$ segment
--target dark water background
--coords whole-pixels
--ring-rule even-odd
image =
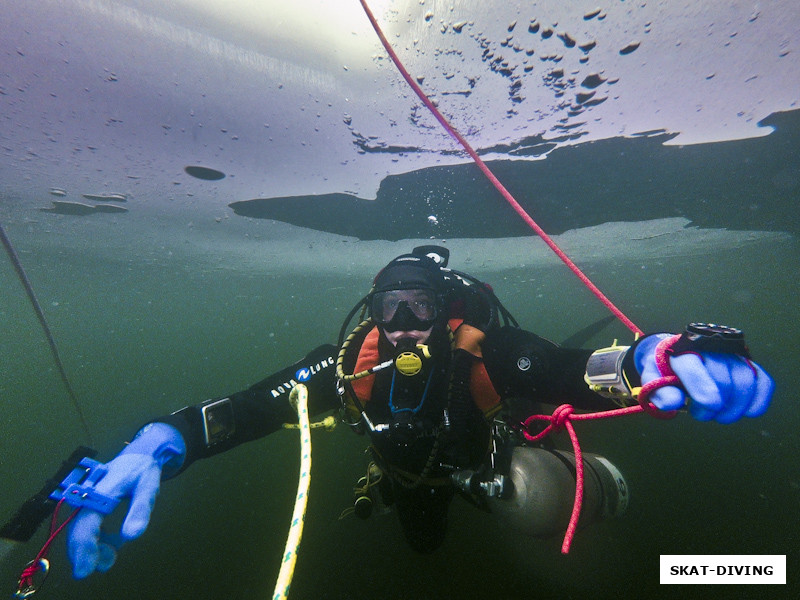
[[[338,520],[340,512],[350,504],[352,487],[366,466],[365,441],[340,426],[334,433],[315,433],[311,497],[291,598],[413,599],[434,598],[754,598],[751,586],[660,586],[658,572],[660,554],[787,554],[787,586],[762,591],[771,597],[797,597],[800,491],[797,341],[800,337],[800,253],[794,235],[714,248],[686,248],[615,260],[614,248],[631,242],[598,235],[598,255],[580,264],[643,330],[674,329],[693,319],[735,324],[746,330],[754,356],[774,374],[779,389],[767,416],[730,426],[697,423],[685,416],[666,423],[640,416],[577,426],[585,450],[607,455],[625,473],[633,493],[629,514],[622,520],[598,524],[579,533],[568,556],[559,555],[560,540],[523,539],[459,500],[452,505],[450,537],[437,553],[422,558],[405,547],[393,516]],[[111,458],[142,422],[185,405],[238,390],[291,362],[319,343],[334,340],[344,314],[367,289],[370,274],[385,261],[360,250],[359,241],[336,242],[317,234],[231,217],[259,248],[297,236],[311,241],[303,247],[326,267],[297,269],[289,258],[243,261],[212,228],[158,224],[138,229],[111,215],[96,215],[103,221],[14,210],[14,199],[5,198],[0,214],[45,309],[103,459]],[[263,598],[270,596],[278,570],[294,498],[298,443],[294,433],[281,432],[195,466],[163,487],[150,528],[139,541],[125,547],[111,572],[76,583],[70,578],[62,540],[52,551],[53,573],[38,598],[180,599]],[[7,517],[84,437],[58,379],[42,335],[8,261],[0,259],[0,357],[2,361],[2,519]],[[519,255],[494,257],[474,239],[452,255],[452,265],[488,279],[524,326],[558,341],[606,313],[566,269],[552,261],[532,266],[525,258],[530,239],[518,239]],[[795,223],[800,183],[797,155],[776,150],[772,155],[781,173],[782,202],[776,202],[769,175],[754,169],[746,178],[764,181],[760,218]],[[41,534],[15,551],[0,564],[0,589],[11,594],[18,573],[44,540]],[[741,186],[733,182],[703,206],[691,205],[717,224],[728,203],[743,203]],[[526,165],[507,169],[512,186],[534,186],[549,167],[545,160],[534,175]],[[644,179],[618,192],[626,197],[670,203]],[[568,199],[571,210],[595,208],[595,191],[590,186]],[[586,346],[599,347],[628,334],[616,323]],[[633,206],[609,215],[609,220],[638,221],[648,211]],[[692,148],[699,161],[714,165],[718,143]],[[626,140],[616,140],[617,150],[613,168],[626,170]],[[640,165],[658,179],[660,163]],[[334,270],[330,255],[351,257]],[[592,170],[591,156],[580,168]]]

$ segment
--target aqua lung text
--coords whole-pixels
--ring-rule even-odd
[[[276,398],[291,391],[299,382],[307,382],[313,376],[325,369],[334,365],[334,357],[331,356],[326,359],[315,364],[300,369],[295,373],[295,377],[271,390],[272,397]]]

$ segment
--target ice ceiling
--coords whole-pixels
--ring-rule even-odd
[[[145,0],[5,0],[0,39],[0,200],[28,211],[69,202],[97,210],[164,214],[177,211],[217,214],[239,199],[348,192],[371,199],[383,177],[428,166],[461,163],[467,160],[410,90],[386,56],[357,0],[174,0],[169,2]],[[373,0],[369,4],[408,69],[443,112],[485,158],[539,158],[558,145],[659,131],[678,133],[669,143],[688,144],[767,135],[756,123],[771,113],[798,107],[800,76],[796,31],[800,18],[800,3],[790,0],[769,2],[616,0],[517,2],[474,0]]]

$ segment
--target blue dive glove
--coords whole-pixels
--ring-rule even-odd
[[[162,469],[166,466],[177,469],[182,465],[186,452],[185,442],[177,429],[164,423],[151,423],[143,428],[129,445],[106,465],[107,473],[92,485],[92,490],[103,496],[113,499],[130,498],[130,506],[119,535],[113,536],[100,532],[104,514],[86,507],[82,508],[70,525],[67,542],[67,553],[73,565],[73,576],[78,579],[86,577],[95,571],[104,572],[111,568],[116,558],[116,549],[122,542],[137,538],[146,530],[159,488]]]
[[[715,420],[720,423],[732,423],[744,416],[755,417],[762,415],[768,408],[774,389],[774,381],[759,365],[751,361],[741,337],[740,351],[721,351],[723,347],[712,346],[692,348],[682,342],[680,351],[667,352],[666,359],[681,386],[671,385],[657,388],[647,397],[659,410],[668,411],[683,408],[689,397],[689,412],[696,419],[702,421]],[[658,367],[657,345],[677,337],[670,334],[658,334],[645,337],[635,348],[634,363],[644,385],[661,378],[664,374]]]

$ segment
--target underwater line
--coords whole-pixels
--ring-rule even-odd
[[[38,300],[16,252],[1,223],[0,224],[0,238],[19,279],[25,290],[43,330],[56,365],[74,408],[78,415],[85,433],[90,444],[94,444],[86,419],[76,395],[69,381],[54,338]]]
[[[643,331],[632,322],[580,269],[533,219],[508,191],[466,140],[447,120],[431,101],[405,68],[384,34],[365,0],[359,0],[366,14],[385,49],[403,77],[421,100],[448,133],[458,141],[497,190],[525,222],[550,248],[583,283],[626,327],[638,337],[643,335]]]

